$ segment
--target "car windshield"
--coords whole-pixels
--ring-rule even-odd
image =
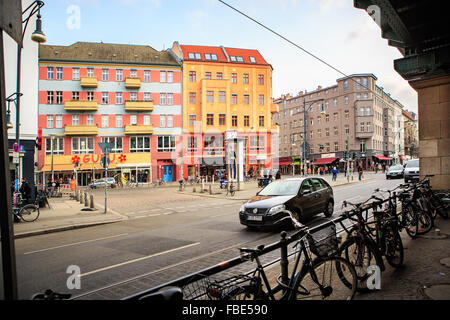
[[[390,171],[398,170],[402,170],[403,168],[403,166],[401,165],[394,165],[396,166],[392,166],[390,169]]]
[[[265,196],[277,196],[296,195],[298,192],[301,182],[300,180],[287,180],[283,181],[275,181],[271,183],[268,185],[258,193],[258,195]]]
[[[414,167],[419,167],[419,160],[412,160],[408,161],[408,162],[406,166],[407,168]]]

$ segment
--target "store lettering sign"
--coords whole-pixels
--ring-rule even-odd
[[[76,155],[72,157],[72,163],[99,163],[101,159],[104,155],[102,154],[88,154],[84,155]],[[124,154],[116,155],[118,154],[108,154],[108,156],[110,163],[116,162],[120,162],[121,163],[126,162],[126,155]]]

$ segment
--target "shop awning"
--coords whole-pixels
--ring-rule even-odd
[[[314,163],[312,164],[317,165],[325,165],[330,164],[337,160],[339,158],[333,157],[335,158],[322,158],[316,159]]]
[[[377,158],[378,160],[387,161],[392,159],[390,158],[385,156],[379,155],[374,155],[373,157]]]
[[[90,164],[86,164],[82,163],[77,167],[77,171],[86,170],[102,170],[104,169],[101,165],[100,163]],[[53,171],[74,171],[74,164],[54,164],[53,166]],[[42,167],[43,168],[39,171],[42,172],[51,172],[52,170],[52,169],[51,165],[47,164]],[[115,163],[110,163],[109,165],[109,169],[113,169],[117,167]]]

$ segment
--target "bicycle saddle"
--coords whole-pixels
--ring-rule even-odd
[[[254,248],[242,248],[238,249],[242,252],[249,253],[257,253],[262,251],[265,247],[265,245],[259,245],[256,249]]]

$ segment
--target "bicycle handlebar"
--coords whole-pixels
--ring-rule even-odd
[[[66,300],[70,298],[71,298],[71,294],[59,293],[52,291],[54,290],[48,289],[43,293],[38,293],[33,295],[31,299],[32,300]]]

